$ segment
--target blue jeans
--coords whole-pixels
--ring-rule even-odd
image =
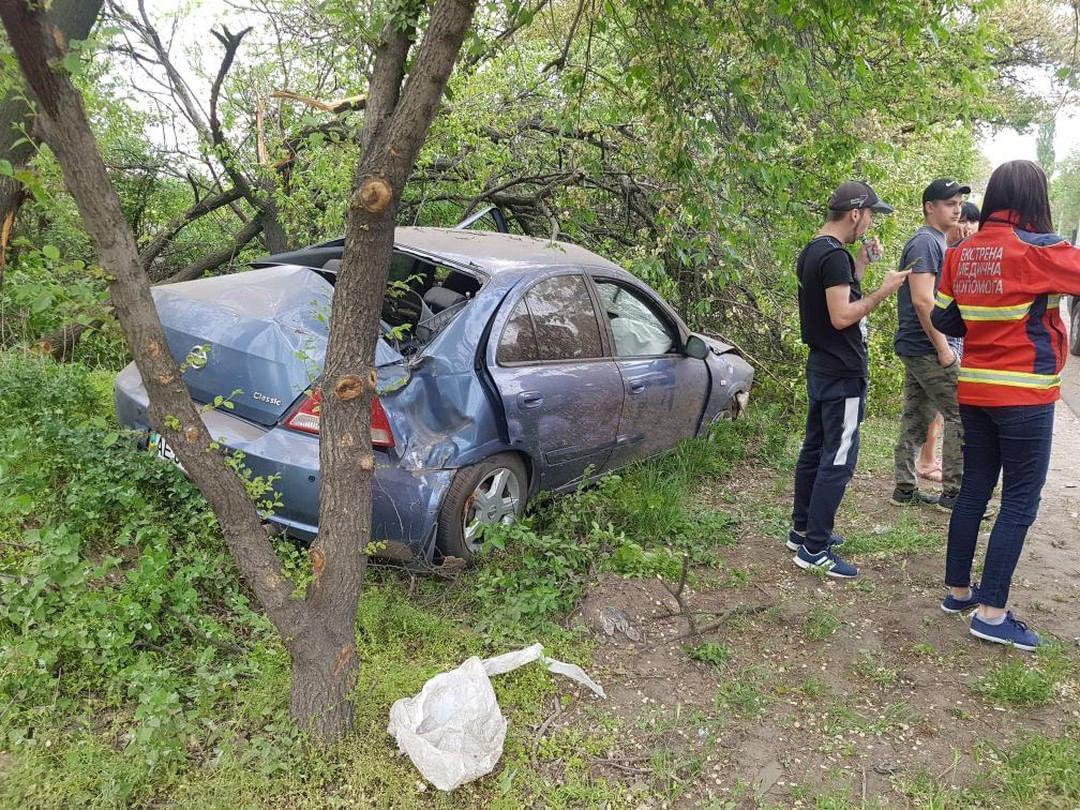
[[[859,426],[864,416],[867,381],[861,378],[835,378],[807,371],[807,386],[809,402],[805,436],[796,467],[792,521],[795,530],[806,533],[805,546],[808,552],[816,554],[825,549],[831,536],[837,511],[853,474],[859,451]]]
[[[964,474],[961,489],[950,521],[946,563],[946,584],[952,587],[968,587],[980,523],[999,476],[1003,472],[1002,505],[990,535],[980,589],[980,603],[991,607],[1004,608],[1007,603],[1012,576],[1018,561],[1028,529],[1035,519],[1049,465],[1053,431],[1054,404],[1028,406],[994,407],[959,406],[964,433]]]

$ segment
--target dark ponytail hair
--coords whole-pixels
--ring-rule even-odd
[[[999,212],[1013,211],[1018,215],[1017,227],[1037,233],[1053,233],[1051,210],[1048,195],[1048,184],[1045,172],[1037,163],[1026,160],[1016,160],[1002,164],[991,174],[982,203],[980,223],[980,230],[988,220],[1003,221],[1003,216],[993,216]]]

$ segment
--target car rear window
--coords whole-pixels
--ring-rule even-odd
[[[522,299],[515,308],[503,331],[498,348],[497,360],[500,364],[536,361],[540,358],[531,316],[525,299]]]
[[[577,275],[564,275],[544,280],[534,285],[514,309],[501,337],[497,356],[498,362],[516,362],[588,359],[603,356],[599,325],[584,278]]]

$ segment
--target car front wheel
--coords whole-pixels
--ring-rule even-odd
[[[528,491],[528,477],[522,460],[514,454],[499,454],[477,464],[458,470],[445,498],[439,517],[437,536],[437,548],[444,557],[453,556],[471,562],[483,551],[483,527],[487,525],[512,523],[523,513]]]

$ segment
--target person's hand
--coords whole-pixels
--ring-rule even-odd
[[[911,272],[910,270],[904,270],[900,271],[888,271],[885,276],[881,284],[881,288],[887,295],[895,292],[907,279]]]
[[[950,366],[958,360],[956,353],[952,349],[951,347],[947,347],[943,350],[938,350],[938,361],[940,366],[946,368]]]
[[[858,255],[858,260],[865,264],[871,263],[877,261],[883,254],[884,250],[879,240],[875,237],[863,242]]]

